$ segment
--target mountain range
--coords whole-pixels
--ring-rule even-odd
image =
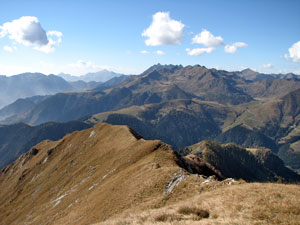
[[[51,95],[62,92],[77,91],[81,91],[91,89],[97,87],[99,83],[95,82],[68,82],[62,78],[58,76],[54,75],[46,75],[39,73],[25,73],[21,74],[12,76],[0,76],[0,108],[12,103],[20,98],[24,98],[31,97],[39,95]]]
[[[300,167],[300,163],[294,162],[291,158],[297,157],[300,150],[297,143],[299,139],[296,131],[298,126],[299,108],[298,94],[300,89],[300,81],[296,76],[271,75],[274,79],[247,80],[242,77],[246,74],[254,73],[254,71],[247,70],[240,72],[229,72],[221,70],[209,69],[199,65],[182,67],[183,66],[157,64],[151,67],[139,76],[116,77],[90,91],[62,93],[54,95],[36,104],[27,112],[9,117],[0,123],[5,124],[12,124],[21,122],[36,125],[50,121],[65,122],[78,119],[93,124],[99,121],[107,122],[112,124],[129,125],[146,138],[153,139],[159,139],[174,146],[175,150],[204,140],[215,140],[223,143],[232,142],[248,147],[257,147],[261,146],[269,148],[283,158],[287,164],[297,171]]]
[[[9,117],[18,115],[26,112],[30,110],[38,103],[47,98],[51,95],[58,93],[67,92],[78,92],[95,89],[100,90],[104,89],[109,88],[125,80],[131,76],[122,75],[113,78],[105,82],[88,81],[88,82],[80,80],[76,81],[66,81],[60,77],[53,75],[48,76],[43,74],[37,73],[27,73],[8,77],[4,76],[0,76],[1,83],[0,86],[3,87],[0,91],[0,120],[2,120]],[[102,75],[100,72],[95,78]]]

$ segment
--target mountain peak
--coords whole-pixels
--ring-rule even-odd
[[[160,71],[173,73],[174,72],[178,69],[180,69],[184,67],[181,65],[175,65],[171,64],[167,65],[166,63],[166,65],[162,65],[159,63],[157,64],[156,64],[150,67],[141,74],[143,75],[149,73],[155,70],[157,70],[159,73]]]
[[[247,68],[243,70],[242,69],[241,73],[249,75],[251,74],[255,74],[259,73],[249,68]]]

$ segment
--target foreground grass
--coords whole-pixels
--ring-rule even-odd
[[[117,218],[109,220],[102,224],[114,224],[118,225],[127,224],[213,224],[271,224],[300,224],[300,186],[296,185],[290,185],[266,183],[246,183],[234,185],[219,187],[213,190],[200,193],[189,199],[182,201],[156,209],[151,209],[141,212],[137,211],[128,213]]]

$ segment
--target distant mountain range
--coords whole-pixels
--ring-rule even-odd
[[[89,82],[93,81],[100,82],[105,82],[113,78],[122,76],[124,74],[117,73],[110,71],[106,70],[102,70],[97,72],[92,73],[88,73],[84,75],[76,76],[75,76],[68,74],[61,73],[57,75],[68,81],[82,81]]]
[[[242,77],[247,80],[256,81],[267,79],[271,80],[280,79],[289,79],[298,78],[298,75],[292,73],[284,74],[266,74],[257,72],[250,69],[246,69],[244,70],[235,72],[238,73],[236,74]]]
[[[51,95],[62,92],[77,91],[82,91],[92,89],[98,86],[100,83],[95,81],[87,82],[80,81],[76,82],[68,82],[62,78],[58,76],[52,75],[46,75],[39,73],[26,73],[12,76],[0,76],[0,109],[6,105],[10,104],[20,98],[25,98],[40,95]]]
[[[52,75],[47,76],[43,74],[39,73],[25,73],[17,75],[8,77],[4,76],[0,76],[0,108],[4,106],[13,102],[19,98],[23,98],[30,97],[37,95],[48,95],[55,94],[59,92],[72,91],[74,90],[72,86],[66,81],[58,76]]]
[[[38,124],[50,121],[58,121],[62,122],[76,119],[93,114],[129,107],[135,105],[140,105],[156,103],[160,103],[171,100],[180,99],[194,99],[202,101],[213,101],[220,104],[227,105],[238,105],[250,102],[254,102],[255,98],[262,97],[266,98],[279,97],[300,88],[300,80],[295,78],[287,80],[279,79],[274,80],[246,81],[235,73],[204,68],[198,65],[185,67],[179,66],[169,66],[155,65],[154,69],[149,67],[148,72],[138,76],[129,76],[124,81],[120,80],[110,86],[102,88],[101,85],[93,91],[78,93],[63,93],[55,95],[38,104],[29,112],[17,117],[8,119],[5,123],[10,123],[23,122],[33,124]]]
[[[67,92],[77,92],[95,89],[99,90],[103,90],[111,87],[119,83],[128,78],[128,76],[124,75],[117,76],[105,82],[89,81],[84,81],[80,80],[76,81],[72,81],[66,82],[63,78],[53,75],[48,76],[43,74],[37,73],[25,73],[17,75],[8,77],[4,76],[0,76],[0,120],[4,119],[11,116],[15,116],[28,111],[34,106],[51,95],[58,93]],[[94,77],[95,79],[101,77],[101,73]],[[104,75],[104,76],[103,80],[109,77]],[[90,78],[93,79],[92,75]],[[2,107],[7,106],[4,108]]]

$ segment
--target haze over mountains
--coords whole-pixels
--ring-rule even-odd
[[[13,103],[16,99],[30,97],[38,95],[50,95],[62,92],[75,91],[79,91],[90,90],[95,88],[102,83],[107,81],[115,77],[125,76],[123,75],[112,72],[105,70],[94,73],[90,73],[82,76],[60,75],[46,75],[39,73],[26,73],[13,76],[0,76],[0,109],[6,105]]]
[[[113,78],[122,76],[124,74],[117,73],[110,71],[106,70],[102,70],[97,72],[92,73],[88,73],[84,75],[76,76],[75,76],[68,74],[61,73],[57,75],[68,81],[79,81],[79,80],[87,82],[95,81],[96,82],[105,82]]]

